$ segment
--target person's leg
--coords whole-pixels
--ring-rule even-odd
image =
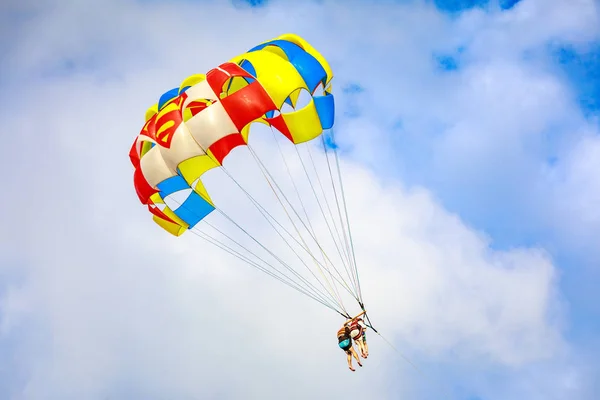
[[[358,355],[352,346],[351,349],[350,349],[352,353],[352,354],[357,361],[358,365],[362,367],[362,363],[361,363]]]
[[[363,339],[362,337],[357,340],[357,342],[358,346],[361,353],[361,356],[364,358],[366,358],[366,351],[364,345]]]
[[[355,370],[352,365],[352,356],[350,352],[348,351],[346,351],[347,357],[348,366],[350,370],[355,371]]]
[[[351,336],[353,343],[356,343],[362,355],[363,352],[362,347],[361,341],[362,342],[361,338],[359,337],[360,335],[360,331],[358,330],[355,330],[351,331]]]

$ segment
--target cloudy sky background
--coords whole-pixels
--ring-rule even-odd
[[[598,397],[600,307],[596,289],[600,279],[600,179],[600,8],[595,0],[349,1],[109,1],[43,1],[3,2],[0,8],[0,113],[3,120],[0,151],[3,191],[0,213],[0,394],[7,399],[134,399],[341,398],[353,393],[362,398],[495,400],[516,399],[594,399]],[[155,226],[134,193],[128,151],[143,122],[144,111],[163,93],[189,75],[204,72],[263,41],[289,31],[301,35],[326,56],[335,72],[336,120],[363,293],[374,323],[402,354],[370,332],[370,356],[361,370],[351,374],[333,336],[341,321],[334,313],[190,235],[174,239]],[[401,356],[412,360],[423,373],[416,372]]]

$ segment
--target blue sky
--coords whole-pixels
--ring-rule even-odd
[[[51,1],[10,3],[0,6],[1,42],[0,103],[7,133],[0,155],[8,204],[0,213],[0,391],[6,398],[209,398],[230,399],[249,393],[262,398],[339,398],[341,379],[360,397],[483,400],[508,399],[594,399],[598,396],[600,309],[596,292],[600,280],[598,236],[600,232],[600,179],[600,10],[594,0],[581,0],[575,5],[557,0],[316,1],[302,4],[279,1],[127,1],[99,5]],[[372,333],[373,351],[364,368],[350,377],[331,337],[338,324],[328,313],[200,245],[192,239],[170,240],[150,224],[132,189],[128,153],[145,111],[158,95],[192,73],[203,72],[261,42],[289,30],[303,36],[329,59],[335,74],[336,134],[350,182],[363,280],[384,333],[428,374],[424,379]],[[311,332],[297,332],[293,327],[307,325],[289,310],[306,310]],[[314,387],[297,387],[299,380],[314,382]],[[198,268],[198,256],[207,264],[216,268]],[[301,351],[290,353],[288,339]],[[239,331],[250,337],[239,343]],[[236,294],[223,300],[222,292]]]

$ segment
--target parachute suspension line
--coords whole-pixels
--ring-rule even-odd
[[[225,213],[219,210],[222,215],[235,225],[261,247],[270,254],[278,261],[283,265],[287,267],[290,271],[301,277],[301,276],[284,262],[283,260],[268,249],[250,233],[238,224]],[[331,300],[344,312],[348,314],[343,305],[339,303],[336,298],[329,293],[327,293],[331,296]],[[302,259],[290,246],[290,249],[297,255],[300,260],[307,268],[319,283],[323,286],[321,282],[314,275],[314,274]],[[342,312],[338,311],[338,313],[344,315]],[[327,288],[323,287],[325,290]],[[282,238],[284,237],[280,235]],[[283,240],[287,243],[287,241]],[[305,280],[304,278],[301,279]]]
[[[351,282],[355,290],[353,296],[358,302],[358,291],[354,283],[353,276],[347,268],[332,231],[330,227],[326,216],[311,179],[309,175],[303,160],[297,147],[296,149],[297,153],[311,187],[312,191],[319,206],[322,215],[325,220],[328,227],[330,233],[338,251],[340,257],[344,266],[346,272],[351,279]],[[310,157],[313,162],[313,166],[315,170],[317,178],[320,184],[320,179],[318,179],[318,173],[314,164],[310,150],[308,150]],[[335,270],[342,279],[344,279],[339,271],[334,267]],[[325,200],[328,198],[324,194]]]
[[[317,242],[317,236],[309,217],[308,213],[300,195],[298,188],[295,181],[292,176],[291,172],[273,128],[271,128],[271,132],[280,154],[291,182],[304,213],[309,229],[307,228]],[[296,226],[293,222],[291,217],[271,184],[269,182],[269,185],[278,199],[280,204],[288,216],[301,239],[304,243],[302,236]],[[324,269],[327,264],[328,257],[326,255],[322,247],[320,245],[319,247],[323,261]],[[341,301],[341,297],[335,282],[332,286],[336,296]],[[273,177],[273,181],[280,191],[281,191],[280,187],[278,186]],[[263,175],[268,183],[269,181],[264,172]],[[255,155],[254,151],[252,149],[253,155]],[[290,207],[293,208],[293,207],[290,203]],[[257,160],[258,156],[254,159]],[[327,272],[331,275],[330,271]],[[318,264],[315,263],[318,268]]]
[[[246,230],[237,223],[221,209],[215,205],[215,210],[236,226],[240,230],[277,260],[282,265],[304,282],[306,285],[317,293],[323,298],[327,298],[326,294],[317,289],[309,282],[286,263],[277,256]],[[336,299],[333,296],[327,300],[330,300],[340,308],[338,309],[328,306],[345,318],[348,314],[342,305],[338,303]],[[198,215],[192,210],[191,210],[175,199],[171,199],[176,203],[194,215]],[[235,241],[216,228],[206,221],[205,223],[229,238],[230,240]],[[244,246],[240,244],[237,244],[242,248],[252,254],[254,254]],[[255,255],[257,258],[266,263],[263,259]],[[190,230],[194,233],[196,228]],[[323,284],[315,277],[319,283]],[[276,270],[280,273],[282,272],[274,268]],[[312,271],[307,267],[312,274],[312,272]],[[298,256],[302,260],[302,259]]]
[[[277,146],[283,162],[286,168],[288,175],[293,186],[298,199],[302,208],[308,224],[309,229],[307,228],[314,238],[316,238],[316,234],[314,229],[311,223],[310,218],[301,197],[296,183],[291,174],[289,167],[277,138],[272,127],[271,132]],[[324,267],[327,263],[324,251],[320,248],[322,258]],[[280,201],[280,203],[285,210],[284,204]],[[263,173],[263,176],[267,177]],[[280,198],[276,195],[278,199]]]
[[[276,224],[293,240],[310,256],[315,260],[317,260],[309,248],[305,245],[304,246],[280,223],[262,206],[260,204],[243,186],[239,184],[235,178],[226,170],[224,166],[221,166],[222,169],[226,174],[239,189],[244,193],[272,227],[286,243],[291,250],[295,252],[291,247],[287,241],[278,230],[274,226],[272,222]],[[298,257],[300,256],[296,254]]]
[[[318,282],[323,286],[322,284],[302,259],[291,246],[287,240],[283,236],[275,227],[271,221],[272,220],[291,238],[301,247],[305,250],[312,259],[318,262],[308,247],[303,247],[289,231],[284,227],[262,206],[250,194],[229,172],[222,164],[221,167],[222,170],[231,180],[250,200],[255,207],[267,221],[275,231],[300,260]],[[199,143],[194,139],[196,143],[204,153],[208,154],[208,151]],[[248,234],[252,239],[256,241],[252,236]],[[202,196],[206,201],[211,202]],[[246,143],[248,148],[250,148],[248,143]],[[303,221],[299,218],[301,222]]]
[[[325,153],[330,179],[331,185],[336,203],[336,207],[339,219],[342,232],[343,233],[344,241],[346,247],[346,251],[349,256],[350,252],[350,248],[347,236],[346,228],[343,222],[343,219],[341,213],[338,195],[336,186],[333,178],[333,174],[324,137],[322,135],[322,140],[323,148]],[[350,261],[351,267],[353,263]]]
[[[387,339],[377,331],[370,325],[366,325],[370,328],[380,337],[382,338],[387,345],[399,354],[401,358],[402,358],[416,370],[421,376],[426,377],[426,376],[420,368],[401,352]]]
[[[321,292],[317,289],[309,282],[292,268],[268,249],[248,232],[238,224],[222,210],[215,206],[215,210],[218,212],[231,222],[239,229],[251,238],[255,242],[270,254],[286,268],[306,284],[308,289],[312,289],[316,294],[312,295],[304,290],[299,290],[303,293],[331,309],[344,317],[349,314],[344,310],[341,311],[333,307],[329,301],[332,301],[334,305],[337,301],[333,298],[328,299],[325,293]],[[207,221],[205,221],[206,224],[220,233],[269,266],[282,275],[286,276],[291,282],[292,280],[283,273],[245,247],[211,224]],[[196,215],[197,214],[175,199],[171,199],[176,203],[192,214]],[[199,234],[210,236],[196,228],[191,228],[191,232],[202,238]],[[262,268],[258,268],[272,276],[275,275]],[[256,264],[249,260],[251,265]],[[218,240],[211,237],[213,240],[218,242]],[[276,278],[282,279],[280,277],[274,276]],[[223,244],[223,246],[228,247],[228,246]],[[337,304],[342,309],[343,307]],[[228,252],[231,254],[236,255],[230,252]],[[283,282],[289,285],[287,282]]]
[[[310,231],[294,207],[290,202],[285,194],[281,189],[271,174],[257,156],[256,160],[262,168],[263,173],[269,184],[270,182],[268,178],[267,179],[267,174],[273,181],[273,183],[277,189],[278,189],[282,196],[290,206],[290,207],[296,216],[300,221],[306,230],[310,233]],[[344,281],[342,276],[342,282],[330,272],[325,266],[321,265],[330,275],[334,279],[341,285],[346,289],[351,296],[355,297],[352,292],[352,291]],[[312,238],[320,249],[322,247],[318,240],[313,236]],[[324,253],[330,263],[333,264],[327,253]]]
[[[441,398],[449,398],[450,390],[449,392],[448,387],[444,388],[441,386],[439,381],[435,382],[435,378],[430,375],[425,374],[419,367],[406,356],[387,339],[379,332],[372,327],[369,322],[366,326],[370,328],[392,349],[407,363],[423,378],[433,382],[439,389],[446,394]]]
[[[302,247],[302,244],[288,231],[263,207],[252,197],[244,187],[239,184],[223,166],[223,170],[238,187],[249,199],[265,219],[282,239],[285,243],[296,256],[308,270],[321,286],[327,291],[322,282],[315,276],[313,272],[302,258],[293,248],[274,225],[273,222],[274,222],[311,256],[315,261],[316,259],[307,247]],[[247,234],[255,241],[257,240],[248,233]],[[243,229],[238,225],[237,225],[239,229]],[[338,303],[335,299],[333,303]],[[343,308],[341,304],[339,308]],[[340,311],[339,314],[344,315]],[[270,252],[271,255],[275,256]]]
[[[276,143],[285,166],[288,173],[289,178],[293,185],[308,222],[313,237],[319,246],[319,244],[316,234],[312,225],[309,217],[297,187],[296,183],[291,174],[288,163],[285,159],[284,155],[276,135],[273,129],[271,129],[275,143]],[[329,225],[329,222],[325,216],[322,208],[311,181],[309,175],[304,167],[304,171],[310,184],[322,214],[328,227],[330,233],[339,255],[343,263],[344,261]],[[322,254],[324,263],[327,264],[328,261],[341,279],[342,279],[343,283],[348,291],[351,292],[351,290],[348,286],[344,280],[344,278],[331,261],[327,255],[324,251],[320,245],[319,247]],[[298,146],[294,146],[294,147],[303,166],[305,165],[298,151]],[[271,177],[278,188],[281,192],[281,190],[272,177]],[[334,285],[335,289],[337,293],[337,287]],[[325,258],[328,260],[326,262]],[[289,205],[293,208],[293,206]],[[332,273],[328,271],[330,274]]]
[[[267,216],[268,215],[276,223],[291,237],[295,239],[277,220],[254,199],[227,170],[222,164],[221,166],[222,169],[226,174],[246,195],[250,199],[252,203],[259,211],[275,231],[309,271],[321,286],[326,290],[322,283],[314,274],[312,270],[308,267],[304,261],[296,252]],[[257,239],[238,224],[221,209],[213,205],[217,211],[235,225],[256,243],[275,258],[278,261],[289,270],[297,274],[296,272],[278,257],[269,250]],[[348,313],[341,302],[339,302],[332,296],[333,303],[336,303],[342,311],[335,309],[335,311],[345,318],[350,318]],[[201,144],[194,140],[199,147],[203,150],[205,154],[209,154],[207,150]],[[317,261],[308,248],[305,248],[308,254],[316,261]],[[210,202],[203,194],[201,197]],[[195,215],[197,214],[184,207]],[[180,207],[184,205],[179,203]],[[295,242],[299,244],[297,240]]]
[[[293,274],[305,284],[306,284],[307,288],[313,290],[315,295],[320,297],[325,300],[330,301],[324,295],[324,294],[317,289],[314,285],[309,282],[296,271],[288,265],[276,257],[280,263]],[[249,253],[253,255],[264,263],[270,266],[275,270],[289,279],[292,280],[281,271],[275,268],[269,263],[248,249],[243,245],[207,221],[206,224],[224,236],[237,245],[245,250]]]
[[[326,291],[331,295],[334,302],[342,309],[345,307],[335,299],[335,295],[328,291],[320,280],[316,276],[306,263],[294,249],[277,228],[272,224],[271,219],[278,225],[301,247],[306,251],[317,264],[319,264],[315,257],[304,242],[304,246],[288,231],[263,207],[252,197],[248,191],[239,184],[224,167],[222,167],[224,171],[231,179],[246,195],[266,220],[285,243],[321,286]],[[242,228],[237,225],[241,230]],[[346,310],[343,311],[347,314]],[[253,237],[252,239],[256,241]],[[252,236],[248,233],[249,236]],[[273,255],[273,253],[269,252]]]
[[[348,254],[352,253],[351,252],[345,225],[344,224],[342,215],[341,210],[339,198],[334,180],[333,175],[332,169],[324,136],[321,135],[322,140],[323,148],[327,162],[328,169],[332,188],[334,195],[335,200],[341,228],[343,234],[344,240]],[[352,269],[352,262],[350,270],[351,268],[355,281],[359,284],[358,280],[356,276],[357,273],[355,264]],[[360,294],[360,287],[357,285],[358,289],[359,299],[361,299]],[[362,300],[358,300],[359,304],[362,304]]]
[[[363,301],[357,265],[356,261],[355,252],[350,224],[346,202],[342,177],[338,154],[336,146],[334,152],[336,162],[338,177],[339,180],[343,203],[346,220],[352,253],[354,264],[355,271],[358,287],[358,292],[360,300],[361,307],[362,307]],[[335,133],[333,127],[331,130],[332,138],[335,144]]]
[[[249,199],[252,203],[280,237],[306,268],[320,285],[332,296],[331,300],[339,306],[346,314],[338,311],[341,315],[349,315],[341,303],[335,300],[335,295],[333,295],[328,291],[320,280],[316,276],[299,254],[296,252],[285,238],[273,224],[273,221],[278,225],[301,247],[317,262],[318,262],[314,256],[308,248],[303,246],[296,240],[292,234],[288,231],[263,207],[250,194],[231,174],[222,164],[221,168],[231,180]],[[233,223],[240,229],[246,233],[249,237],[284,265],[287,265],[270,251],[248,232],[242,228],[225,213],[221,209],[216,208],[219,212]],[[202,147],[203,146],[199,146],[205,151]]]
[[[322,300],[304,290],[293,282],[288,281],[268,270],[252,260],[215,238],[204,232],[191,229],[192,233],[219,248],[234,256],[252,266],[269,275],[290,287],[307,296],[336,312],[337,310]],[[276,269],[268,263],[267,263],[271,268]]]
[[[291,217],[287,209],[281,200],[281,198],[277,193],[275,186],[277,188],[292,210],[308,232],[310,235],[310,230],[298,214],[270,173],[269,172],[248,143],[247,146],[254,158],[266,181],[275,195],[289,219],[305,246],[308,247],[298,228]],[[347,312],[339,295],[325,275],[321,266],[313,255],[311,254],[316,265],[321,275],[329,287],[331,296],[337,296],[338,303],[347,314]],[[321,250],[323,255],[328,258],[323,250],[314,236],[311,236]],[[327,268],[323,266],[330,275],[332,279],[336,279]],[[273,180],[273,184],[269,178],[269,176]]]
[[[327,223],[327,218],[326,218],[322,207],[315,190],[307,170],[303,160],[297,146],[295,149],[304,171],[312,190],[313,194],[316,199],[322,214]],[[344,278],[335,266],[331,263],[334,269],[338,275],[345,283]],[[357,293],[351,293],[353,297],[357,300]],[[335,244],[335,239],[332,234],[332,236]],[[347,284],[346,285],[350,293],[350,290]],[[343,260],[340,253],[340,258],[342,258],[342,264]],[[331,229],[330,232],[331,234]]]
[[[342,245],[341,247],[342,240],[332,211],[326,194],[321,180],[319,176],[313,156],[309,146],[307,146],[308,153],[318,182],[326,204],[329,215],[331,218],[336,235],[340,245],[334,240],[338,253],[344,253],[345,260],[344,266],[349,276],[351,277],[353,285],[355,284],[354,279],[347,267],[351,267],[351,262],[348,254]],[[328,223],[328,227],[331,233],[331,229]],[[340,254],[340,259],[343,256]]]
[[[277,188],[282,195],[282,196],[290,206],[290,207],[296,216],[300,221],[303,225],[306,230],[310,232],[303,220],[299,216],[295,208],[291,205],[289,201],[281,189],[274,180],[271,175],[263,164],[258,157],[255,158],[260,167],[262,166],[261,170],[262,170],[264,175],[271,176],[273,183]],[[344,283],[339,281],[337,278],[333,277],[336,281],[346,289],[352,295],[351,290]],[[316,245],[320,247],[319,243],[313,235],[312,238],[315,241]],[[325,256],[329,259],[330,264],[331,261],[325,252]],[[325,268],[323,265],[319,264],[321,267]],[[267,178],[267,181],[270,185],[270,182]],[[313,259],[317,260],[316,259],[313,255]],[[313,253],[308,253],[311,254]]]
[[[346,201],[340,168],[339,160],[337,152],[337,147],[335,143],[335,137],[333,129],[331,129],[331,133],[333,142],[334,143],[333,150],[335,157],[337,169],[338,181],[340,185],[340,190],[346,218],[346,225],[344,225],[344,219],[342,215],[339,199],[334,181],[333,174],[325,140],[325,138],[321,135],[325,157],[327,160],[327,167],[329,170],[329,176],[331,179],[331,184],[334,194],[343,234],[349,254],[351,253],[354,267],[354,276],[356,280],[358,291],[359,305],[363,308],[362,292],[360,286],[360,281],[358,277],[358,269],[356,265],[356,257],[354,253],[354,246],[352,243],[352,236],[350,230],[350,225],[348,217],[348,212],[346,206]],[[348,232],[345,231],[347,226]],[[350,236],[350,240],[348,240],[348,236]]]
[[[192,233],[208,242],[245,262],[250,265],[285,284],[290,287],[318,302],[330,309],[337,312],[335,308],[328,304],[326,300],[306,291],[290,278],[276,268],[271,264],[265,261],[260,257],[252,252],[236,241],[228,237],[228,238],[248,252],[266,264],[287,279],[283,278],[270,271],[253,260],[246,256],[219,240],[206,233],[195,228],[191,229]]]

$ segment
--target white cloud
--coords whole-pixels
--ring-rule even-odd
[[[564,231],[566,240],[576,248],[581,246],[586,247],[593,255],[598,253],[597,248],[594,244],[600,229],[600,214],[597,207],[600,196],[600,188],[597,177],[597,172],[600,165],[600,141],[598,137],[599,131],[594,126],[586,126],[582,133],[574,133],[581,138],[574,144],[561,164],[547,170],[547,179],[554,184],[554,189],[551,193],[550,201],[561,217],[552,221],[556,224],[555,228]]]

